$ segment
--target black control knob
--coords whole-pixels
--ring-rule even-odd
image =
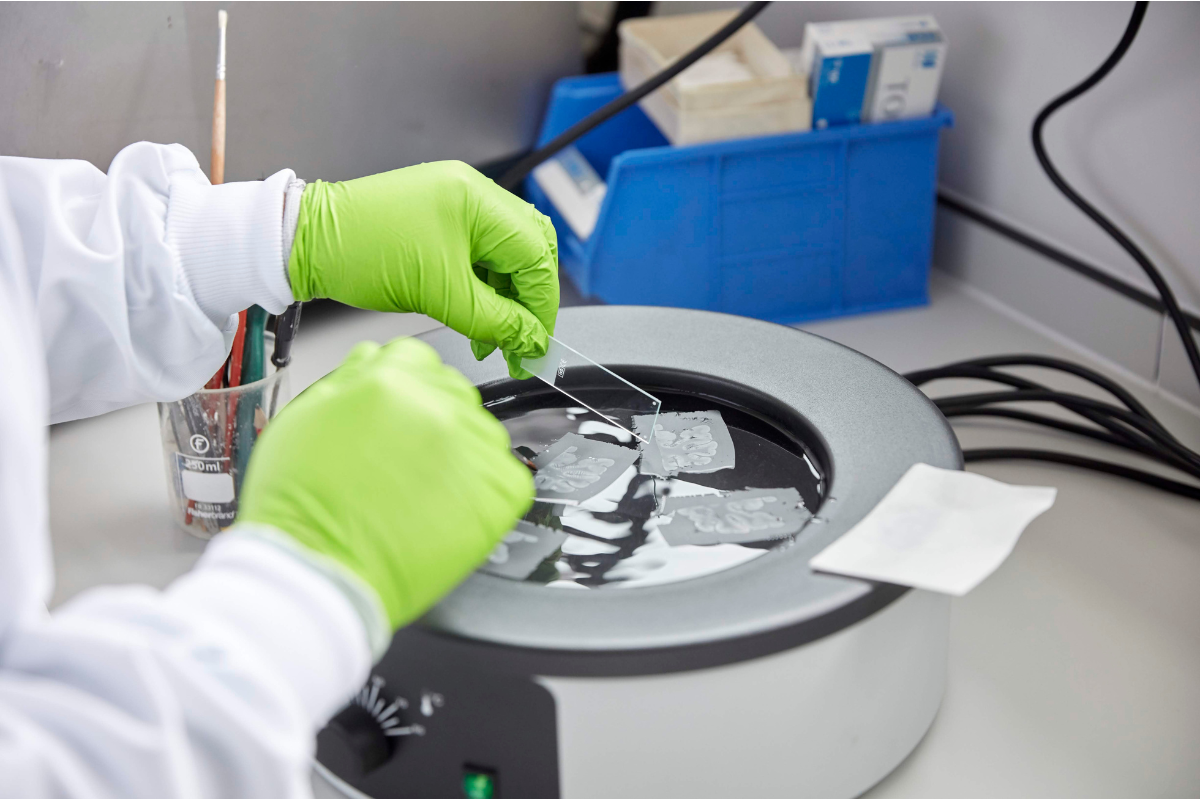
[[[381,677],[373,675],[348,706],[338,713],[317,736],[318,760],[336,774],[347,779],[363,776],[381,766],[391,758],[404,737],[425,734],[422,725],[407,724],[403,713],[409,704],[403,697],[393,696],[386,690],[385,683]]]
[[[367,710],[359,705],[351,704],[336,715],[318,737],[322,763],[337,772],[342,772],[337,767],[344,763],[357,775],[363,775],[376,769],[388,760],[395,751],[395,743],[385,736],[381,727]],[[326,759],[326,750],[330,751]]]

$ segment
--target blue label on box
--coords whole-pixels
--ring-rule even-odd
[[[870,71],[871,53],[850,55],[820,58],[813,72],[813,127],[819,129],[833,125],[854,124],[859,122]]]
[[[910,32],[905,36],[905,40],[911,43],[930,43],[942,41],[941,34],[936,31],[926,31],[924,32]]]

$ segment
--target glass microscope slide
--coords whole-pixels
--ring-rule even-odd
[[[644,442],[649,443],[644,434],[634,431],[633,416],[652,416],[651,424],[641,430],[653,431],[653,419],[657,418],[661,404],[660,400],[590,359],[551,335],[546,356],[535,359],[523,359],[521,366],[540,380],[555,388],[576,403]]]

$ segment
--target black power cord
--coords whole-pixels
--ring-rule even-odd
[[[1017,355],[974,359],[906,375],[917,386],[940,379],[975,379],[1009,386],[1010,390],[933,398],[947,418],[964,416],[1004,418],[1030,423],[1101,442],[1153,460],[1194,479],[1200,479],[1200,454],[1181,443],[1141,403],[1117,383],[1081,365],[1045,356]],[[1041,166],[1056,187],[1108,233],[1136,260],[1158,288],[1164,310],[1169,314],[1182,337],[1198,381],[1200,377],[1200,358],[1187,320],[1161,273],[1135,244],[1063,179],[1046,152],[1041,131],[1051,114],[1097,85],[1118,63],[1134,42],[1149,3],[1138,1],[1119,44],[1101,66],[1084,81],[1050,102],[1037,116],[1032,127],[1033,146]],[[1200,487],[1120,464],[1051,450],[1016,448],[966,449],[963,454],[966,463],[997,460],[1030,460],[1064,464],[1118,476],[1185,497],[1200,500]],[[1118,405],[1066,392],[1055,391],[1030,380],[1001,371],[1000,367],[1037,367],[1067,373],[1096,385],[1118,401]],[[1086,425],[1004,406],[1010,403],[1052,403],[1092,424]]]
[[[1011,448],[998,448],[994,449],[978,449],[964,452],[964,460],[968,463],[995,460],[1035,460],[1068,465],[1105,473],[1135,481],[1171,493],[1195,500],[1200,500],[1200,487],[1176,481],[1147,472],[1101,460],[1059,452],[1035,449]]]
[[[505,172],[497,182],[503,188],[512,192],[532,170],[594,128],[623,111],[662,86],[728,39],[771,3],[768,1],[750,3],[732,20],[695,48],[671,65],[633,89],[621,95],[590,114],[544,145],[523,158]]]
[[[1061,175],[1051,160],[1044,146],[1042,135],[1044,125],[1055,112],[1093,88],[1103,80],[1122,59],[1136,37],[1148,8],[1149,2],[1137,2],[1122,38],[1114,50],[1098,69],[1079,84],[1056,98],[1041,110],[1034,121],[1031,134],[1034,151],[1043,170],[1064,196],[1094,221],[1128,253],[1152,281],[1181,338],[1196,379],[1200,383],[1200,353],[1187,321],[1173,293],[1160,271],[1131,239],[1071,186]]]
[[[1010,386],[1012,390],[940,397],[933,400],[946,417],[996,417],[1016,420],[1062,431],[1104,443],[1153,460],[1200,481],[1200,455],[1179,442],[1144,405],[1118,384],[1083,366],[1051,357],[1034,355],[1010,355],[967,360],[942,367],[909,373],[905,377],[918,386],[942,379],[967,379],[987,381]],[[1034,460],[1064,464],[1112,474],[1189,498],[1200,500],[1200,486],[1174,480],[1120,464],[1048,450],[1014,448],[964,450],[964,461],[968,463],[997,460]],[[1115,404],[1067,392],[1055,391],[1033,381],[1001,371],[999,367],[1038,367],[1070,374],[1103,389],[1119,402]],[[1084,425],[1023,410],[1003,407],[1006,403],[1053,403],[1093,424]]]

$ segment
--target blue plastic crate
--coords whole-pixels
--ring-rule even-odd
[[[607,175],[608,190],[592,236],[581,242],[531,177],[526,184],[529,197],[557,228],[561,264],[583,294],[614,304],[662,305],[717,310],[786,323],[926,303],[935,203],[939,131],[953,124],[953,115],[942,106],[927,118],[677,147],[672,147],[636,105],[585,135],[575,144],[600,175]],[[618,77],[615,73],[558,80],[539,137],[539,146],[621,93]]]

